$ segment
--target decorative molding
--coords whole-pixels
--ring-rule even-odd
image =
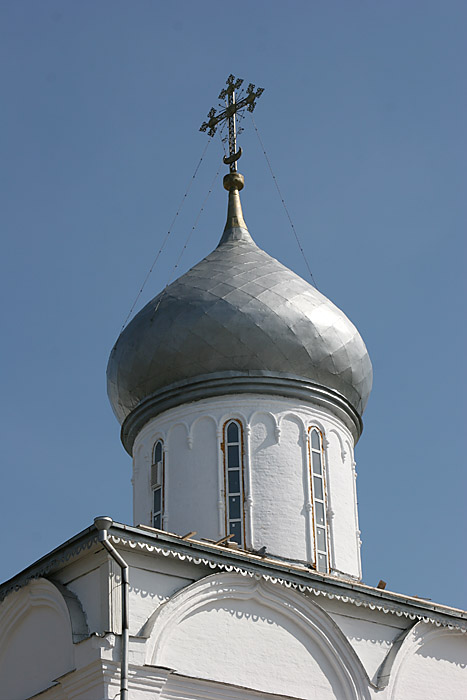
[[[280,444],[281,436],[281,427],[278,425],[277,424],[274,430],[274,434],[277,446],[278,445]]]
[[[290,700],[290,696],[279,695],[227,683],[205,679],[196,678],[171,671],[163,690],[164,698],[170,700],[203,700]],[[145,669],[151,668],[145,665]]]
[[[434,637],[439,638],[443,636],[459,635],[466,630],[458,628],[453,630],[449,627],[440,630],[441,625],[435,621],[433,626],[425,626],[427,620],[423,619],[409,629],[407,634],[399,638],[399,644],[396,645],[394,655],[390,653],[388,658],[382,665],[378,673],[378,686],[383,688],[388,686],[387,696],[389,700],[396,700],[401,697],[398,687],[400,674],[405,662],[407,658],[417,653],[423,645],[430,641]]]
[[[409,612],[399,607],[388,600],[381,603],[372,603],[356,596],[331,592],[317,586],[309,584],[300,584],[282,576],[275,576],[255,570],[246,566],[239,566],[213,561],[207,558],[179,552],[165,547],[127,539],[111,535],[110,538],[112,542],[134,550],[143,550],[166,557],[171,557],[197,565],[201,565],[221,571],[231,572],[259,580],[260,579],[305,593],[311,593],[316,596],[320,596],[363,607],[389,614],[394,614],[399,617],[404,617],[411,620],[418,620],[428,623],[432,623],[452,630],[456,629],[462,632],[467,632],[467,621],[449,622],[433,616]],[[323,582],[323,585],[335,583],[329,575]],[[337,572],[342,576],[342,572]]]
[[[229,407],[227,412],[223,413],[218,420],[218,425],[222,432],[221,433],[223,439],[223,431],[226,423],[232,420],[242,423],[243,430],[248,423],[248,420],[245,413],[238,407]]]
[[[61,564],[65,563],[78,556],[83,552],[92,549],[95,545],[99,546],[97,535],[96,533],[83,541],[57,550],[53,557],[49,558],[44,562],[41,560],[35,565],[33,565],[20,574],[14,577],[11,582],[7,582],[1,586],[0,597],[0,603],[12,592],[19,590],[26,585],[32,580],[40,578],[45,578],[49,575],[51,571],[55,571]]]
[[[298,399],[308,404],[313,403],[328,409],[343,421],[352,434],[356,443],[361,434],[363,425],[360,416],[349,402],[342,395],[335,391],[300,377],[256,371],[247,371],[243,373],[226,371],[209,375],[203,375],[185,382],[178,382],[154,393],[139,404],[124,420],[121,430],[121,440],[127,452],[131,455],[136,437],[149,421],[166,410],[191,402],[214,397],[236,394],[257,394]]]
[[[49,578],[49,582],[53,584],[61,595],[68,609],[72,631],[72,637],[74,643],[80,642],[90,636],[86,616],[81,603],[77,595],[60,582]]]
[[[339,443],[341,460],[343,464],[347,455],[347,451],[345,448],[345,443],[340,434],[335,428],[331,428],[328,432],[330,434],[336,435]],[[329,439],[326,437],[324,438],[325,446],[328,450],[329,447]]]
[[[38,576],[35,580],[30,580],[28,585],[24,587],[19,596],[15,596],[6,601],[0,609],[0,660],[3,655],[4,649],[8,647],[14,630],[18,628],[33,607],[50,608],[58,615],[67,632],[67,640],[69,637],[69,648],[67,649],[68,665],[73,668],[73,659],[72,640],[75,641],[73,633],[73,621],[75,621],[76,641],[81,641],[89,634],[81,606],[76,597],[68,591],[68,599],[64,598],[63,594],[53,582]]]
[[[246,488],[244,495],[246,504],[245,522],[244,540],[247,548],[253,548],[254,537],[253,514],[252,478],[251,451],[251,427],[249,422],[245,422],[244,427],[244,442],[243,471]]]
[[[407,636],[412,633],[412,631],[415,625],[420,624],[419,622],[415,622],[414,624],[403,630],[401,632],[394,640],[388,653],[379,668],[377,674],[377,686],[382,689],[388,686],[394,662],[403,643]]]
[[[217,437],[222,436],[222,427],[210,413],[206,412],[199,415],[195,416],[190,423],[183,421],[187,428],[187,442],[188,448],[190,451],[193,447],[194,441],[194,432],[197,425],[200,421],[207,419],[213,423],[216,431]]]
[[[202,610],[211,603],[223,600],[252,600],[288,619],[293,625],[306,630],[308,635],[314,638],[329,661],[348,698],[359,700],[369,700],[368,686],[370,681],[355,651],[338,626],[324,610],[311,600],[300,595],[294,590],[277,590],[272,580],[268,581],[260,578],[248,579],[231,574],[217,573],[201,579],[177,592],[165,603],[159,606],[143,627],[142,635],[148,639],[147,650],[147,663],[157,666],[161,663],[164,649],[175,629],[188,617],[192,618],[198,610]]]

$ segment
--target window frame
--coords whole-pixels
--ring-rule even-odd
[[[310,491],[312,510],[312,520],[315,564],[316,572],[327,574],[330,572],[330,545],[329,528],[327,508],[326,466],[324,448],[324,435],[322,431],[318,426],[313,424],[308,429],[308,451],[309,465]],[[324,529],[326,549],[318,548],[318,528]],[[313,470],[313,454],[320,454],[320,460],[321,474]],[[317,504],[322,504],[324,520],[324,524],[318,523],[316,514],[317,508]],[[322,487],[322,498],[315,493],[314,478],[321,479]],[[326,556],[326,569],[319,569],[319,554]],[[319,439],[319,448],[313,447],[312,438],[313,432],[317,432]]]
[[[221,447],[223,453],[224,473],[224,501],[225,523],[225,536],[231,535],[230,526],[232,522],[240,522],[241,527],[240,538],[240,542],[233,538],[229,540],[236,542],[240,548],[245,549],[245,535],[246,531],[245,524],[245,495],[244,472],[244,434],[242,422],[235,418],[230,418],[224,423],[223,430],[223,437]],[[229,497],[240,496],[240,518],[230,518]],[[239,472],[239,492],[230,493],[228,475],[229,471],[235,471],[237,468]],[[239,467],[229,467],[228,446],[238,446]],[[238,441],[234,442],[228,440],[228,429],[231,424],[235,424],[238,430]]]
[[[150,473],[151,497],[151,526],[157,529],[163,530],[163,523],[165,508],[165,456],[164,443],[162,439],[158,438],[153,445],[151,466]],[[155,508],[155,497],[156,491],[160,491],[160,509],[156,515]],[[156,462],[156,450],[159,443],[161,447],[161,457],[160,461]],[[157,481],[154,480],[154,474],[155,468],[161,472],[157,474]],[[160,528],[155,523],[156,517],[160,517]]]

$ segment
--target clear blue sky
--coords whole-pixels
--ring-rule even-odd
[[[197,131],[230,72],[266,88],[254,115],[319,288],[352,318],[365,340],[374,365],[374,385],[356,454],[365,582],[374,585],[383,577],[391,590],[430,597],[438,602],[467,608],[465,585],[466,420],[465,240],[467,3],[453,0],[345,0],[217,2],[6,0],[0,3],[0,64],[3,106],[0,126],[3,332],[2,353],[2,482],[0,512],[2,531],[1,581],[17,572],[105,513],[122,522],[132,522],[131,462],[119,442],[119,428],[106,398],[105,371],[109,352],[179,204],[208,137]],[[304,277],[307,272],[248,118],[240,169],[247,179],[243,199],[245,218],[258,244]],[[218,168],[222,153],[217,139],[211,144],[167,247],[145,289],[138,308],[165,285]],[[220,176],[179,266],[182,273],[216,246],[224,225],[226,200]]]

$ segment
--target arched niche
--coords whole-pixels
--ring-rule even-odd
[[[218,515],[219,479],[217,425],[211,415],[198,416],[188,431],[186,424],[178,423],[169,432],[168,452],[165,464],[165,497],[167,521],[165,526],[169,531],[183,534],[191,530],[197,531],[198,537],[215,538],[219,535]]]
[[[9,595],[0,606],[0,660],[1,696],[10,700],[23,700],[51,686],[53,681],[74,668],[73,633],[69,607],[56,586],[46,579],[36,579],[18,591]],[[84,636],[86,628],[84,621],[77,619],[77,625]],[[79,610],[71,613],[79,619]]]
[[[267,411],[255,411],[252,415],[250,419],[251,436],[250,441],[252,455],[256,456],[263,452],[267,452],[268,448],[272,447],[278,444],[280,435],[276,418],[273,414]]]
[[[386,664],[379,683],[380,687],[389,684],[388,700],[425,700],[441,698],[449,698],[449,700],[464,700],[466,684],[467,650],[467,633],[438,626],[432,623],[420,621],[411,628],[404,638],[390,664]]]
[[[352,648],[330,617],[318,606],[299,593],[273,583],[238,574],[221,573],[206,577],[177,593],[154,613],[143,628],[143,634],[148,637],[146,664],[171,668],[182,674],[241,686],[260,691],[307,699],[367,700],[368,680],[361,664]]]

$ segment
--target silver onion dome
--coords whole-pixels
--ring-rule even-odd
[[[256,245],[249,233],[242,215],[239,192],[243,185],[243,177],[235,172],[224,177],[224,184],[229,193],[227,222],[218,247],[210,254],[148,303],[122,332],[110,355],[107,372],[109,398],[118,420],[122,423],[122,441],[130,453],[134,440],[143,424],[162,411],[181,403],[217,395],[247,392],[292,396],[328,404],[343,416],[357,439],[361,431],[361,417],[372,386],[372,367],[364,342],[353,324],[336,306],[316,289]]]

